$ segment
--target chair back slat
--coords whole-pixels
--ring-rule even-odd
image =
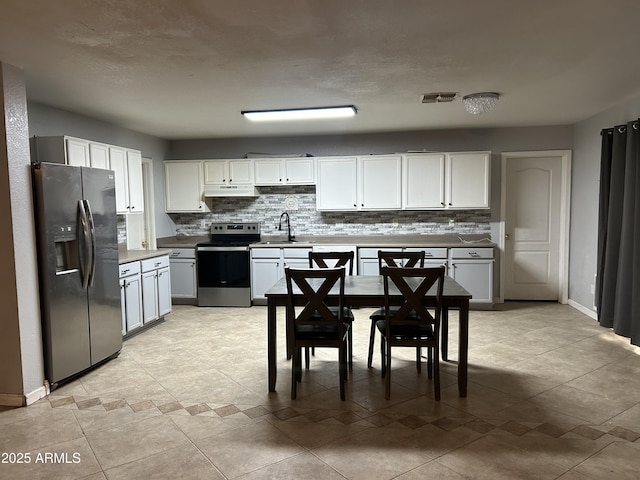
[[[393,325],[409,325],[414,326],[422,324],[434,325],[436,332],[439,325],[442,306],[442,296],[444,280],[444,266],[431,268],[401,267],[382,267],[381,272],[383,276],[385,303],[385,310],[387,322],[387,328],[392,328]],[[433,315],[424,304],[424,298],[434,285],[436,290],[435,295],[435,309]],[[399,291],[390,293],[390,285],[394,286]]]
[[[287,267],[285,273],[287,288],[287,318],[294,329],[300,325],[311,325],[336,326],[340,339],[343,335],[344,327],[343,308],[345,267],[333,268],[299,269]],[[301,293],[307,303],[301,306],[297,305],[293,297]],[[337,303],[339,308],[329,308]],[[330,294],[333,301],[328,301]],[[334,292],[337,284],[338,291]]]
[[[309,252],[309,268],[336,268],[344,266],[347,270],[349,275],[353,275],[354,251],[320,252],[313,252]]]
[[[397,268],[401,267],[410,268],[416,267],[420,268],[424,268],[425,252],[423,251],[408,252],[392,251],[388,251],[378,250],[378,257],[379,269],[380,275],[384,266]]]

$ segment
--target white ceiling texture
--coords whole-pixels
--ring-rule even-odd
[[[640,0],[314,0],[0,0],[0,61],[22,68],[25,73],[29,99],[110,122],[161,138],[172,139],[392,131],[433,129],[574,124],[640,92]],[[355,104],[359,114],[351,119],[253,124],[239,114],[243,110],[329,106]],[[502,94],[494,111],[481,115],[470,115],[462,108],[461,96],[485,90]],[[420,95],[433,92],[457,92],[459,97],[451,103],[422,104]]]

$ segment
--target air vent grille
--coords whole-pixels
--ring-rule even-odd
[[[421,97],[421,103],[441,103],[452,102],[456,98],[457,92],[439,92],[437,93],[433,93],[423,94]]]

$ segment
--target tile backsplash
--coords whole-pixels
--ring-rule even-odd
[[[212,212],[204,214],[169,214],[176,226],[176,235],[208,235],[209,225],[215,222],[260,222],[263,236],[284,234],[277,229],[281,213],[286,211],[290,214],[292,231],[297,236],[312,235],[387,234],[489,234],[491,212],[487,210],[415,211],[317,212],[315,186],[288,186],[286,187],[257,187],[260,193],[259,197],[220,197],[208,199]],[[298,209],[287,209],[285,205],[287,201],[294,204],[297,200]]]

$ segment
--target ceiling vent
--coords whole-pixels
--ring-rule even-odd
[[[457,93],[453,92],[440,92],[436,93],[423,94],[421,97],[421,103],[441,103],[452,102],[456,97]]]

